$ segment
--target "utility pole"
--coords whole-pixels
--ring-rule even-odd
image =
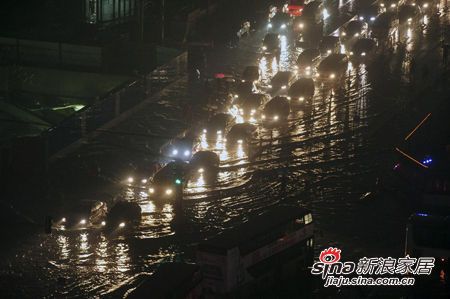
[[[161,0],[161,44],[164,44],[165,36],[165,0]]]

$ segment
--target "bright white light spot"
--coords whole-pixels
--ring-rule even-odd
[[[64,216],[61,220],[61,222],[66,222],[66,218]]]
[[[105,220],[104,222],[103,220],[101,223],[102,226],[105,226],[106,224]]]
[[[279,116],[277,115],[276,116],[275,114],[274,119],[276,122],[279,118]]]
[[[281,29],[285,29],[286,28],[286,24],[282,24],[281,27]]]
[[[363,52],[362,51],[361,56],[366,56],[366,54],[367,53]]]
[[[242,141],[241,139],[237,141],[238,144],[242,144],[243,143],[243,139]]]
[[[149,188],[149,193],[152,194],[155,192],[154,188]]]
[[[331,78],[329,79],[334,79],[335,78],[335,74],[333,73],[332,74],[331,73],[329,77]]]
[[[166,195],[170,195],[174,192],[173,191],[172,189],[168,189],[165,191]]]
[[[84,219],[83,218],[80,222],[81,225],[85,225],[86,224],[86,220]]]
[[[185,150],[187,151],[184,151],[184,156],[186,156],[186,157],[190,155],[190,151],[189,150]]]
[[[172,152],[172,156],[173,154],[174,156],[178,154],[178,150],[174,149]]]
[[[144,184],[148,183],[147,182],[147,179],[143,179],[140,181]]]
[[[299,101],[302,102],[304,101],[304,97],[299,97]]]
[[[127,183],[133,183],[134,182],[134,178],[132,177],[128,177],[127,181],[129,182]]]
[[[288,86],[284,85],[280,88],[282,89],[286,89],[287,87]]]
[[[203,170],[205,169],[202,168],[198,169],[199,174],[200,173],[203,173],[205,171]]]
[[[270,23],[268,23],[267,27],[270,28],[272,28],[272,24]]]
[[[125,227],[125,222],[121,222],[119,225],[120,229],[121,228]]]

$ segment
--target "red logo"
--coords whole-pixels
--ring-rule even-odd
[[[322,263],[327,264],[332,264],[337,262],[340,260],[341,256],[340,257],[341,250],[336,248],[330,247],[327,249],[323,250],[320,254],[319,259]]]

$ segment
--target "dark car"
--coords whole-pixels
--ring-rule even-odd
[[[338,36],[324,36],[321,41],[320,44],[319,49],[321,53],[321,54],[326,55],[334,53],[340,53],[340,41]]]
[[[296,40],[296,46],[299,47],[306,48],[317,47],[318,44],[323,33],[323,22],[317,23],[312,19],[302,16],[294,18],[293,25],[294,31],[298,33],[298,36]]]
[[[246,97],[240,98],[236,100],[236,104],[237,104],[241,115],[244,117],[252,117],[257,116],[259,109],[262,105],[264,105],[267,100],[267,96],[265,94],[259,93],[253,93],[255,94],[251,94]]]
[[[182,137],[180,138],[176,138],[166,145],[161,149],[162,154],[167,157],[178,160],[188,161],[191,157],[192,156],[193,142],[194,139],[189,137]]]
[[[314,95],[315,91],[315,87],[314,80],[310,78],[301,78],[292,84],[288,92],[288,99],[292,105],[303,105],[311,100],[311,99]]]
[[[361,37],[366,34],[367,27],[367,23],[364,22],[359,20],[354,20],[349,22],[344,26],[342,32],[341,30],[340,36],[341,40],[345,42],[352,40],[352,39]]]
[[[272,125],[282,124],[288,118],[290,111],[290,107],[289,100],[285,97],[278,96],[273,98],[264,106],[263,117],[263,121],[265,124]]]
[[[324,11],[325,9],[323,4],[321,1],[315,0],[317,1],[311,1],[304,6],[302,13],[302,17],[312,20],[315,24],[321,23],[324,17]]]
[[[245,96],[252,93],[255,89],[255,83],[254,85],[253,81],[250,81],[240,80],[242,81],[238,81],[235,88],[234,97],[236,98]]]
[[[54,225],[56,229],[84,229],[91,226],[104,225],[107,213],[107,207],[106,203],[102,201],[86,200],[82,200],[64,207],[56,217],[54,221]]]
[[[320,51],[316,48],[308,48],[310,49],[306,49],[300,53],[297,59],[297,66],[301,69],[308,67],[311,67],[316,60],[320,58]]]
[[[196,173],[196,172],[200,173],[207,172],[217,172],[219,167],[220,161],[219,156],[215,153],[211,151],[199,151],[194,154],[189,164],[190,172],[192,173]]]
[[[318,66],[316,75],[319,79],[326,80],[332,80],[336,81],[340,79],[345,73],[347,69],[348,65],[348,57],[344,54],[331,54],[322,60]]]
[[[141,219],[142,210],[138,203],[122,200],[118,200],[112,207],[107,215],[105,226],[106,224],[106,229],[116,231],[121,230],[131,225],[135,225],[139,223]]]
[[[222,136],[225,132],[227,128],[232,122],[233,121],[233,117],[229,114],[225,113],[218,113],[211,117],[205,126],[204,125],[203,131],[206,135],[208,140],[215,140],[218,136]]]
[[[379,6],[373,4],[369,5],[365,4],[367,5],[363,5],[357,9],[357,16],[359,21],[363,21],[369,23],[369,24],[374,22],[379,12]]]
[[[188,164],[183,161],[174,161],[169,163],[162,168],[153,176],[149,193],[150,197],[157,197],[160,199],[169,199],[174,198],[176,185],[181,184],[186,176],[188,168]]]
[[[376,42],[372,39],[366,38],[362,38],[357,40],[354,44],[350,53],[350,57],[351,59],[360,60],[367,60],[373,57],[374,54],[376,49]]]
[[[396,18],[396,14],[392,12],[386,12],[377,16],[372,26],[372,36],[377,39],[382,40],[386,39],[390,34],[391,31],[395,29],[398,25],[398,19]]]
[[[267,27],[269,31],[282,34],[282,33],[286,32],[291,25],[292,21],[291,17],[287,14],[280,12],[279,12],[275,14],[275,15],[269,22]]]
[[[271,91],[276,91],[281,89],[282,91],[287,90],[292,81],[296,79],[293,72],[287,71],[280,71],[271,79],[271,83],[269,87],[273,90]]]
[[[258,66],[247,66],[244,70],[242,74],[241,81],[244,80],[242,81],[254,82],[259,80],[260,78],[260,71]]]
[[[238,123],[240,124],[235,124],[230,130],[227,135],[227,146],[235,146],[236,144],[240,144],[247,143],[252,140],[255,136],[257,127],[249,123]]]
[[[379,3],[380,8],[385,11],[396,11],[399,5],[400,1],[398,0],[381,0]]]
[[[266,54],[276,55],[280,53],[280,40],[278,34],[272,33],[268,33],[264,38],[263,42],[262,51],[265,55]]]
[[[418,6],[408,5],[401,5],[398,9],[398,18],[401,25],[404,24],[408,24],[410,25],[419,21],[420,13],[421,15],[420,9]]]

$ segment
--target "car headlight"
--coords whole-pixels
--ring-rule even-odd
[[[264,119],[267,117],[264,115],[262,115],[261,118]]]
[[[268,88],[272,89],[270,88],[274,87],[272,85],[268,85]]]
[[[281,86],[281,89],[286,89],[287,87],[288,86],[285,85]]]
[[[243,144],[243,140],[239,139],[238,141],[237,139],[237,144]]]
[[[385,4],[383,3],[380,4],[381,7],[385,7]]]
[[[320,73],[317,72],[315,76],[318,77],[320,76]]]
[[[397,7],[396,6],[396,4],[394,2],[392,5],[391,3],[391,8]]]
[[[221,135],[222,133],[221,129],[220,131],[219,129],[217,132],[217,135]]]
[[[198,171],[199,173],[203,173],[204,171],[204,169],[203,168],[199,168]]]
[[[87,220],[84,219],[80,220],[80,224],[83,225],[87,224],[86,223],[86,221]]]
[[[291,97],[289,96],[286,98],[289,100],[291,100]]]
[[[129,182],[127,183],[133,183],[134,182],[134,178],[132,177],[128,177],[127,181]]]
[[[333,73],[331,74],[330,74],[329,78],[332,79],[336,78],[335,77],[335,74]]]
[[[342,32],[341,34],[342,36],[346,36],[346,32]]]
[[[363,15],[362,17],[361,15],[359,18],[360,21],[363,21],[364,19]]]
[[[350,54],[350,56],[354,55],[354,53],[352,51],[348,54]]]
[[[256,111],[255,109],[251,109],[251,110],[250,114],[253,115],[257,112]]]
[[[354,35],[355,37],[359,37],[359,33],[355,33]]]
[[[272,28],[272,24],[270,23],[268,23],[267,27],[270,28]]]
[[[121,222],[119,225],[119,228],[124,228],[125,226],[125,222]]]
[[[277,121],[279,118],[278,114],[277,116],[276,114],[273,119],[275,120],[273,121]]]
[[[285,29],[286,28],[286,24],[282,24],[280,27],[281,29]]]
[[[428,3],[424,3],[423,6],[423,8],[427,8],[429,6]]]
[[[172,189],[168,189],[165,191],[166,195],[170,195],[174,192],[173,191]]]
[[[203,133],[207,133],[207,129],[203,129]]]
[[[234,98],[238,98],[239,96],[240,95],[236,94],[235,93]]]
[[[332,51],[331,50],[327,50],[327,54],[331,54]]]
[[[155,190],[154,188],[149,188],[149,193],[152,194],[156,191]]]
[[[305,28],[304,27],[304,24],[302,23],[300,23],[298,27],[301,29]]]
[[[101,223],[102,226],[105,226],[106,224],[105,220],[104,222],[103,220]]]
[[[267,48],[268,47],[264,46],[263,45],[262,50],[266,51],[264,50],[267,50]]]
[[[375,17],[371,17],[370,20],[373,21],[375,20]]]
[[[366,54],[367,53],[363,52],[362,51],[361,56],[366,56]]]
[[[189,150],[185,150],[184,152],[184,156],[186,156],[186,157],[190,155],[191,152]]]
[[[174,156],[178,154],[178,150],[174,149],[172,152],[172,156],[173,154]]]
[[[61,220],[61,222],[65,223],[66,222],[66,218],[64,216]]]
[[[304,101],[304,97],[299,97],[299,101],[302,102]]]
[[[142,179],[141,182],[142,184],[146,184],[147,183],[147,179]]]

